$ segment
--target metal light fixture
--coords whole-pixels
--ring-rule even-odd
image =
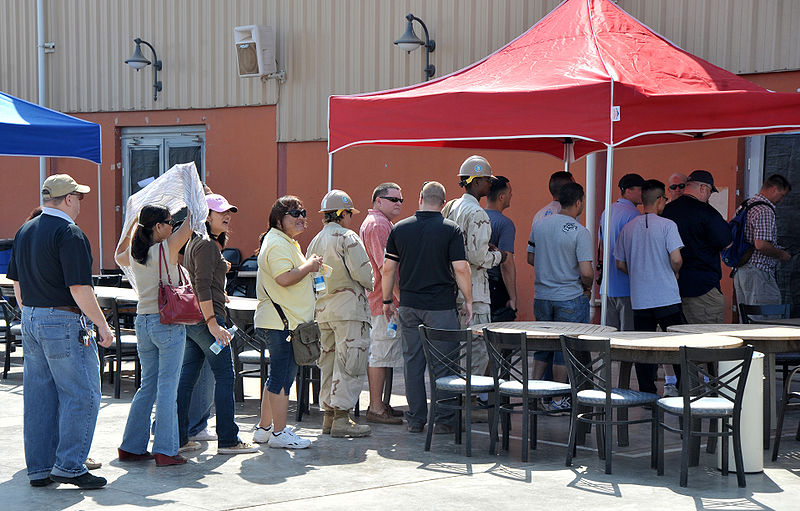
[[[410,13],[406,16],[407,22],[406,32],[398,39],[394,41],[394,44],[403,50],[409,53],[415,50],[421,46],[425,46],[425,81],[429,80],[435,73],[435,66],[429,63],[429,54],[435,50],[435,41],[429,38],[429,32],[424,22],[419,18]],[[415,34],[413,26],[413,21],[417,21],[422,26],[425,36],[425,41],[423,41]]]
[[[148,46],[152,52],[154,62],[152,62],[154,71],[153,87],[154,91],[153,96],[153,100],[157,102],[158,92],[162,91],[162,82],[158,80],[158,73],[162,68],[162,61],[158,59],[155,49],[150,43],[139,38],[133,39],[136,44],[134,54],[124,62],[137,71],[151,64],[151,61],[144,57],[141,50],[141,44],[144,44]]]

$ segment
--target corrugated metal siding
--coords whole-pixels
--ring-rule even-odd
[[[278,103],[278,140],[287,142],[325,139],[328,95],[364,92],[408,85],[423,80],[424,51],[405,54],[391,43],[405,31],[405,14],[412,12],[425,21],[437,47],[431,58],[439,78],[490,54],[526,30],[559,4],[560,0],[155,0],[45,0],[47,39],[56,43],[56,53],[47,55],[48,106],[68,112],[206,108]],[[677,45],[735,73],[752,73],[800,68],[800,0],[619,0],[619,6]],[[36,64],[36,3],[32,0],[3,0],[0,4],[0,90],[34,101],[37,97]],[[233,26],[262,23],[275,27],[278,66],[287,72],[287,82],[237,77]],[[156,103],[152,101],[152,67],[135,72],[122,62],[132,54],[136,36],[152,42],[165,66],[159,77],[165,86]]]

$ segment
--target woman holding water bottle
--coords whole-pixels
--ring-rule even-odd
[[[291,331],[301,324],[313,320],[315,300],[313,286],[313,274],[322,269],[322,257],[313,254],[306,260],[296,240],[306,229],[306,212],[300,199],[294,196],[286,195],[275,201],[269,215],[269,231],[263,236],[258,258],[256,292],[259,302],[254,317],[257,336],[265,341],[270,350],[270,373],[263,392],[260,421],[254,433],[254,442],[267,443],[270,448],[301,449],[309,447],[311,442],[296,435],[286,424],[290,389],[298,372],[290,338]]]
[[[318,364],[321,372],[320,393],[321,407],[324,411],[322,432],[333,437],[363,437],[372,434],[369,425],[359,425],[351,419],[349,413],[358,401],[366,374],[370,342],[371,317],[366,291],[372,291],[374,283],[371,264],[365,248],[359,236],[350,229],[354,215],[359,213],[348,194],[340,190],[332,190],[322,198],[320,213],[324,213],[324,227],[309,244],[307,254],[320,254],[331,270],[325,274],[325,290],[317,293],[315,317],[321,332],[321,352]]]
[[[207,358],[215,379],[214,401],[216,412],[216,429],[218,440],[217,454],[239,454],[256,452],[257,448],[240,440],[238,436],[239,429],[234,420],[234,371],[230,346],[232,335],[225,325],[226,310],[225,277],[230,265],[223,257],[221,251],[227,241],[232,213],[237,213],[237,207],[230,204],[221,194],[210,194],[206,196],[209,213],[206,223],[209,239],[198,236],[192,237],[185,249],[184,264],[187,269],[205,321],[186,327],[186,340],[177,398],[179,438],[182,451],[200,447],[198,443],[188,441],[189,407],[193,391],[204,362]]]

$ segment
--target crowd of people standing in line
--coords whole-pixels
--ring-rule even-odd
[[[423,375],[426,367],[418,325],[455,330],[472,324],[515,320],[518,306],[514,253],[515,225],[502,212],[511,205],[512,189],[509,179],[494,175],[487,159],[471,155],[458,169],[462,197],[446,202],[445,186],[433,180],[422,185],[415,214],[394,224],[402,212],[403,190],[396,183],[382,183],[374,189],[371,206],[357,234],[352,216],[359,213],[348,194],[334,189],[321,200],[324,225],[304,253],[296,239],[308,228],[307,213],[301,198],[289,195],[277,199],[269,211],[269,230],[261,237],[256,284],[255,334],[270,348],[270,371],[253,440],[273,448],[304,449],[312,444],[287,425],[289,395],[297,370],[289,337],[296,326],[315,319],[321,331],[320,402],[324,414],[322,432],[336,438],[370,436],[371,426],[359,424],[350,417],[367,377],[370,398],[366,422],[400,425],[405,417],[409,433],[423,432],[429,415]],[[219,194],[207,193],[207,238],[192,233],[188,219],[178,229],[168,208],[146,204],[115,253],[117,263],[132,268],[139,300],[135,325],[143,383],[134,396],[118,453],[120,462],[154,460],[159,467],[187,463],[180,453],[199,447],[198,440],[217,439],[219,455],[254,452],[256,447],[240,439],[234,418],[233,391],[234,372],[225,312],[225,276],[231,265],[222,257],[235,207]],[[25,452],[31,486],[63,482],[86,488],[102,488],[106,479],[88,473],[85,463],[96,422],[100,396],[97,345],[109,346],[115,339],[91,291],[91,251],[87,238],[75,224],[83,197],[91,190],[66,175],[55,175],[44,181],[42,214],[24,224],[17,234],[8,273],[22,310],[25,375]],[[608,275],[608,323],[622,330],[654,330],[682,323],[723,323],[720,251],[732,242],[728,222],[707,202],[716,189],[711,172],[696,169],[688,176],[674,174],[667,184],[631,173],[619,179],[620,198],[609,209],[609,234],[599,230],[598,238],[612,237]],[[589,301],[595,274],[592,235],[577,219],[584,213],[585,193],[569,172],[555,172],[548,183],[553,200],[533,216],[526,260],[535,270],[533,313],[539,321],[590,322]],[[774,273],[778,262],[791,258],[777,243],[774,206],[792,189],[788,181],[777,173],[767,178],[747,217],[744,238],[754,246],[753,256],[736,272],[735,287],[740,302],[755,304],[780,302]],[[189,326],[161,324],[156,299],[162,274],[177,282],[185,266],[204,320]],[[536,352],[532,378],[567,381],[562,353]],[[383,394],[387,368],[403,367],[408,411],[394,410]],[[656,393],[656,366],[636,366],[640,390]],[[488,362],[485,344],[473,345],[472,372],[485,375]],[[435,433],[450,433],[458,426],[451,411],[436,419]],[[205,429],[211,399],[209,374],[213,374],[213,403],[216,409],[216,435]],[[666,366],[664,395],[677,394],[675,374]],[[567,399],[544,404],[553,412],[569,409]],[[324,276],[325,290],[315,289],[314,276]],[[92,322],[100,336],[96,342],[90,337]],[[434,367],[435,375],[445,375],[445,367]],[[147,450],[153,430],[152,453]]]

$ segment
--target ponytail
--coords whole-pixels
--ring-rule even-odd
[[[138,225],[134,235],[131,241],[131,255],[135,261],[143,265],[146,264],[150,247],[154,244],[153,237],[155,225],[168,219],[170,214],[168,209],[164,206],[158,205],[146,205],[142,209],[139,215]]]

